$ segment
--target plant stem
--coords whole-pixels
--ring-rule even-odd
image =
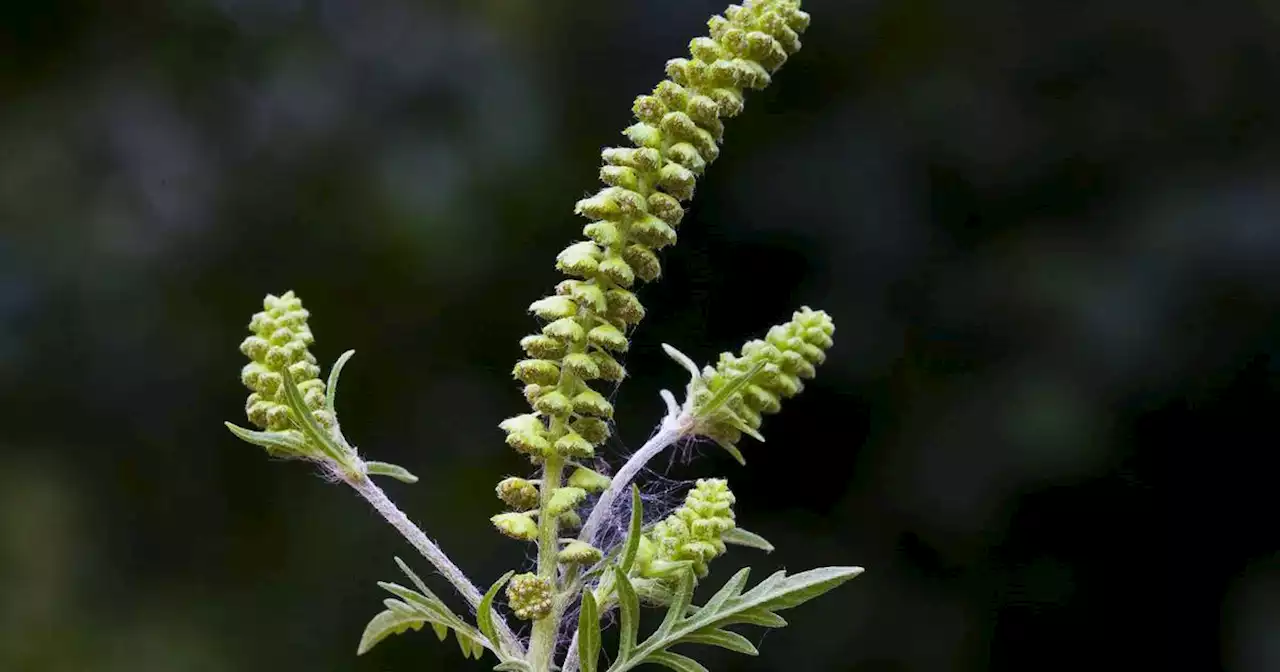
[[[467,601],[474,613],[482,598],[482,594],[463,572],[448,557],[438,545],[434,542],[397,507],[371,478],[360,473],[343,479],[365,499],[425,558],[448,580]],[[524,650],[522,644],[501,615],[495,609],[493,615],[501,641],[493,644],[507,649],[512,656],[523,656]]]
[[[540,495],[538,554],[538,576],[550,579],[554,591],[558,593],[558,540],[559,526],[558,516],[548,514],[548,505],[556,489],[560,487],[564,464],[563,458],[553,455],[547,458],[544,465]],[[545,672],[551,669],[554,657],[559,622],[562,611],[561,601],[557,599],[551,614],[535,622],[532,635],[528,660],[535,672]],[[556,419],[550,431],[554,437],[563,433],[563,421]]]
[[[580,540],[591,544],[602,523],[610,514],[619,494],[628,490],[632,482],[645,465],[664,450],[688,433],[688,425],[685,413],[678,416],[668,415],[659,426],[657,430],[643,446],[631,456],[612,478],[610,485],[601,495],[591,512],[579,535]]]
[[[651,438],[634,454],[612,478],[610,486],[601,496],[592,510],[580,533],[579,540],[591,543],[603,522],[610,513],[619,493],[627,490],[642,468],[655,457],[689,432],[689,414],[681,411],[669,402],[670,411]],[[561,672],[576,672],[579,668],[577,645],[578,636],[576,630],[569,645]],[[602,616],[607,609],[600,612]]]

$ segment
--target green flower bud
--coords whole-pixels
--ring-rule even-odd
[[[564,345],[560,340],[541,334],[525,336],[520,342],[522,349],[532,358],[556,360],[563,356],[565,349]]]
[[[309,315],[293,292],[287,292],[281,296],[268,295],[264,300],[264,311],[254,314],[249,326],[254,334],[240,343],[240,350],[252,361],[241,370],[241,382],[252,391],[246,403],[246,415],[253,424],[270,431],[284,431],[293,428],[293,420],[285,403],[282,372],[287,368],[307,406],[316,411],[323,409],[325,400],[325,382],[318,379],[320,371],[307,347],[315,340],[306,321]]]
[[[553,602],[553,587],[550,579],[530,573],[524,573],[511,578],[506,587],[506,594],[509,606],[516,616],[523,620],[540,620],[551,613]]]
[[[607,439],[610,435],[610,429],[607,422],[598,418],[588,417],[582,417],[570,422],[571,429],[593,444],[598,445]]]
[[[600,377],[600,368],[590,355],[586,353],[573,353],[563,357],[563,364],[565,369],[584,380],[593,380]]]
[[[583,234],[589,237],[600,246],[605,247],[613,247],[621,243],[623,239],[623,234],[619,228],[614,222],[606,221],[596,221],[585,226],[583,230]]]
[[[574,397],[572,401],[572,410],[580,415],[604,418],[612,418],[613,412],[613,407],[604,397],[594,390],[587,389]]]
[[[757,434],[763,415],[779,412],[781,399],[797,395],[803,388],[802,379],[811,378],[816,374],[816,366],[826,360],[825,350],[831,346],[834,325],[827,313],[804,308],[794,313],[791,322],[770,328],[765,340],[753,340],[743,345],[740,357],[723,352],[715,368],[706,368],[702,377],[703,390],[695,396],[696,432],[732,448],[743,432]],[[704,405],[715,393],[755,370],[755,374],[749,383],[738,390],[719,408],[706,410]]]
[[[581,527],[582,523],[581,517],[574,511],[569,511],[562,514],[558,517],[559,526],[563,529],[576,529]]]
[[[599,273],[617,285],[623,287],[630,287],[634,282],[635,274],[632,268],[623,258],[615,256],[610,256],[603,261],[599,266]],[[633,225],[633,233],[636,232]]]
[[[522,478],[510,477],[500,481],[496,488],[496,493],[499,499],[516,511],[526,511],[536,508],[539,503],[539,492],[534,483]]]
[[[583,489],[584,491],[594,493],[602,492],[608,488],[611,482],[610,478],[593,470],[583,467],[578,467],[570,476],[566,481],[569,486]]]
[[[546,511],[549,515],[558,516],[573,509],[582,502],[586,495],[586,490],[576,487],[562,487],[556,489],[552,494],[546,506]]]
[[[567,564],[592,565],[602,559],[603,555],[602,551],[582,541],[572,541],[563,549],[559,553],[558,558],[559,562]]]
[[[721,535],[735,527],[733,508],[735,498],[723,479],[702,479],[688,494],[684,505],[653,527],[646,537],[652,546],[652,554],[644,563],[636,563],[641,575],[650,578],[659,578],[670,575],[677,564],[686,562],[699,579],[708,573],[707,563],[726,551]]]
[[[561,252],[557,257],[557,269],[567,274],[582,277],[589,277],[593,275],[598,267],[602,252],[592,241],[583,241],[572,245]]]
[[[597,366],[599,371],[599,378],[609,381],[618,382],[624,379],[626,374],[625,369],[611,356],[603,352],[591,352],[590,356]]]
[[[583,459],[595,456],[593,444],[580,435],[574,432],[569,432],[557,440],[554,445],[555,451],[561,457]]]
[[[645,310],[633,293],[624,289],[611,289],[605,292],[608,307],[607,312],[610,317],[620,319],[626,323],[633,325],[639,323],[644,316]]]
[[[552,385],[558,382],[560,375],[560,370],[555,361],[548,360],[531,359],[521,361],[516,364],[513,370],[514,377],[528,384]]]
[[[629,343],[622,331],[611,325],[602,324],[593,328],[586,336],[589,343],[598,347],[617,352],[624,352],[628,349]]]
[[[548,324],[542,330],[543,334],[560,340],[566,342],[579,342],[585,338],[585,330],[579,323],[572,318],[562,318]]]
[[[525,541],[535,541],[538,536],[538,525],[528,513],[510,512],[492,516],[490,520],[497,530],[503,534],[514,539]]]
[[[571,300],[565,297],[551,296],[536,301],[530,305],[529,310],[545,320],[554,320],[574,316],[577,312],[577,305]]]
[[[563,416],[567,415],[575,410],[575,402],[573,402],[564,394],[558,390],[555,390],[539,397],[533,404],[536,410],[545,414],[555,416]]]

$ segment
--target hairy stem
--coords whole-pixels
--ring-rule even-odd
[[[448,557],[438,545],[434,542],[389,499],[383,490],[366,475],[357,474],[343,480],[365,499],[425,558],[449,581],[466,600],[474,612],[482,599],[482,594],[463,572]],[[494,644],[507,649],[513,655],[522,656],[524,650],[520,641],[500,614],[494,610],[493,615],[502,641]]]
[[[558,549],[558,517],[548,513],[548,504],[555,489],[560,487],[564,463],[561,457],[550,457],[545,461],[542,479],[538,547],[538,575],[552,580],[553,589],[557,589]],[[535,672],[545,672],[551,669],[554,655],[560,610],[558,599],[552,613],[535,622],[530,647],[529,661]]]
[[[619,494],[626,491],[644,466],[655,457],[688,433],[690,425],[688,412],[679,410],[672,400],[668,400],[669,412],[650,439],[626,462],[612,478],[610,486],[597,501],[581,531],[579,539],[588,543],[592,542],[600,527],[611,512]],[[578,636],[576,630],[570,642],[561,672],[576,672],[579,668],[577,645]],[[574,625],[566,623],[567,628]]]
[[[610,486],[601,495],[591,512],[579,535],[580,540],[591,543],[605,519],[609,516],[620,493],[626,492],[642,468],[652,459],[687,434],[689,427],[684,414],[678,416],[668,415],[648,441],[638,450],[629,459],[612,477]]]

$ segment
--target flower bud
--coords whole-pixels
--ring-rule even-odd
[[[553,599],[553,589],[550,579],[530,573],[526,573],[512,577],[506,587],[506,593],[508,605],[517,617],[523,620],[539,620],[549,615],[552,611]]]
[[[594,564],[603,558],[603,553],[598,549],[582,541],[573,541],[559,552],[558,558],[559,562],[567,564],[590,565]]]
[[[522,478],[510,477],[500,481],[496,488],[496,493],[499,499],[516,511],[526,511],[536,508],[539,503],[539,492],[534,483]]]
[[[538,525],[528,513],[509,512],[492,516],[490,520],[497,530],[503,534],[514,539],[525,541],[535,541],[538,536]]]

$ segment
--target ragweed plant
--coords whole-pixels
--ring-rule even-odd
[[[698,436],[711,439],[745,464],[739,443],[745,435],[759,440],[763,416],[778,412],[782,401],[799,393],[832,346],[833,323],[826,313],[805,308],[712,366],[701,367],[669,345],[665,351],[691,373],[683,403],[663,390],[668,412],[650,439],[610,475],[595,469],[601,445],[612,433],[614,408],[601,390],[622,382],[627,372],[618,360],[646,311],[634,290],[662,275],[658,251],[673,244],[697,180],[720,153],[725,120],[743,111],[745,90],[763,88],[800,44],[799,36],[810,23],[798,0],[748,0],[709,20],[710,35],[690,42],[691,58],[668,61],[665,80],[634,102],[635,123],[623,131],[631,146],[604,149],[599,193],[578,202],[574,211],[588,220],[582,236],[556,256],[556,268],[568,277],[529,307],[542,326],[519,342],[525,355],[512,369],[530,408],[499,423],[509,446],[528,458],[535,473],[504,478],[494,489],[504,509],[490,518],[497,532],[536,547],[536,566],[509,571],[483,592],[386,495],[373,478],[387,476],[410,484],[418,479],[403,467],[364,459],[343,435],[334,406],[341,371],[353,353],[342,354],[325,379],[309,347],[314,340],[307,312],[293,292],[267,297],[240,349],[250,360],[241,373],[250,391],[245,414],[257,430],[227,424],[234,434],[275,456],[311,461],[367,499],[467,601],[475,622],[453,612],[400,558],[395,560],[412,585],[378,584],[393,595],[368,625],[357,648],[362,654],[387,636],[429,625],[442,641],[452,633],[465,657],[495,656],[497,670],[593,672],[601,668],[601,626],[605,615],[616,609],[620,628],[618,649],[608,655],[608,672],[621,672],[649,662],[684,672],[706,668],[672,649],[685,644],[709,644],[754,656],[756,647],[729,625],[785,626],[777,612],[801,604],[859,575],[861,567],[830,567],[789,575],[781,570],[748,590],[746,569],[740,570],[701,606],[691,603],[695,586],[708,578],[712,563],[733,545],[772,550],[767,541],[737,526],[734,495],[724,479],[699,479],[682,504],[646,527],[636,479],[644,465],[667,448]],[[638,636],[641,606],[666,609],[665,619],[647,638]],[[613,534],[612,521],[628,521],[625,535]],[[504,613],[529,626],[513,630]]]

